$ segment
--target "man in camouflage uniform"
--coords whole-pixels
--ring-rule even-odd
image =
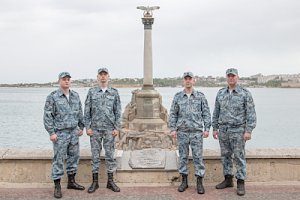
[[[95,192],[95,190],[99,188],[98,180],[98,176],[100,161],[100,155],[102,148],[102,140],[105,151],[106,167],[108,175],[107,189],[108,188],[115,192],[120,192],[120,188],[114,183],[113,178],[113,173],[116,169],[116,162],[114,158],[115,144],[114,139],[121,127],[121,107],[120,98],[117,90],[113,88],[108,86],[109,73],[107,68],[99,68],[97,78],[99,86],[89,89],[85,103],[84,117],[87,133],[90,137],[91,148],[92,156],[92,165],[93,181],[91,185],[88,190],[89,193]]]
[[[195,82],[194,78],[193,73],[189,72],[185,72],[183,76],[183,80],[184,90],[175,94],[170,111],[169,122],[169,127],[171,130],[171,135],[178,140],[180,161],[180,166],[179,171],[182,177],[182,182],[178,189],[179,192],[183,192],[188,186],[188,164],[189,146],[191,146],[192,153],[195,171],[195,175],[197,178],[197,192],[204,195],[205,191],[202,183],[205,172],[205,167],[203,161],[203,138],[207,138],[209,135],[209,131],[211,124],[211,117],[209,107],[206,99],[203,93],[192,89]]]
[[[256,115],[254,103],[250,92],[246,89],[237,84],[239,78],[237,69],[231,68],[226,71],[228,87],[220,89],[216,97],[215,106],[212,123],[213,129],[213,137],[219,140],[221,151],[221,158],[223,166],[223,173],[226,179],[215,187],[218,189],[223,189],[229,187],[233,187],[233,180],[232,182],[233,174],[232,170],[233,164],[232,157],[233,155],[236,163],[237,194],[241,196],[245,194],[245,189],[244,182],[246,175],[245,143],[246,141],[251,139],[251,134],[256,125]]]
[[[82,108],[80,99],[78,93],[70,89],[71,77],[68,72],[63,72],[59,74],[59,89],[55,90],[47,97],[44,109],[44,124],[45,128],[50,135],[50,139],[53,143],[54,155],[52,165],[52,179],[55,185],[54,196],[56,198],[62,198],[60,180],[64,174],[64,160],[67,159],[67,165],[66,169],[68,176],[68,189],[84,190],[85,188],[75,182],[75,177],[77,170],[79,159],[79,138],[83,133],[84,126]]]

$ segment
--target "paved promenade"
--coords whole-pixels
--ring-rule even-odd
[[[279,200],[283,199],[288,200],[293,200],[300,199],[300,182],[289,182],[279,185],[275,183],[248,183],[246,186],[246,195],[242,197],[236,196],[236,188],[229,188],[222,190],[217,190],[214,188],[214,184],[205,185],[206,193],[202,195],[197,194],[195,186],[190,186],[185,192],[181,193],[177,192],[177,186],[159,187],[121,187],[121,193],[115,193],[107,189],[102,185],[94,194],[88,194],[86,190],[84,191],[67,190],[65,184],[63,184],[63,199],[70,200],[97,200],[95,199],[104,200],[177,200],[185,199],[190,200],[196,199],[217,200],[233,200],[237,199],[250,200],[257,200],[261,199],[268,200]],[[24,200],[30,200],[45,199],[43,200],[53,199],[53,190],[52,185],[48,187],[38,188],[0,188],[0,199],[11,200],[15,199]]]

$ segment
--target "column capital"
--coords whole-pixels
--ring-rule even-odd
[[[152,29],[152,25],[154,22],[154,18],[150,17],[144,17],[143,19],[142,17],[142,22],[144,25],[144,29]]]

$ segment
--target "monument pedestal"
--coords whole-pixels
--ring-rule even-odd
[[[136,90],[132,92],[132,97],[131,102],[127,105],[123,114],[123,128],[120,133],[120,139],[117,143],[117,148],[123,150],[139,150],[147,148],[159,148],[164,149],[175,150],[177,145],[175,140],[169,135],[170,131],[167,126],[167,117],[168,119],[167,111],[162,105],[162,98],[160,94],[155,90]]]
[[[138,90],[133,94],[134,98],[132,104],[135,104],[136,106],[135,110],[131,112],[135,112],[135,116],[133,120],[132,121],[128,121],[128,128],[131,130],[143,131],[148,130],[158,131],[159,130],[166,130],[167,128],[167,113],[166,109],[162,106],[162,98],[160,94],[155,90],[145,90],[141,89],[143,90]]]

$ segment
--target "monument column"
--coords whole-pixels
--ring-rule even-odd
[[[154,21],[154,19],[151,14],[147,13],[146,13],[142,19],[142,23],[144,24],[144,71],[143,88],[141,89],[154,89],[153,84],[153,73],[152,54],[152,25]]]
[[[139,6],[136,8],[143,10],[142,22],[144,26],[144,60],[143,67],[144,71],[143,88],[132,91],[132,98],[130,103],[128,103],[123,114],[123,121],[122,123],[123,127],[120,133],[120,139],[117,145],[117,149],[128,150],[136,150],[153,148],[168,149],[176,149],[176,142],[169,134],[170,131],[167,126],[168,116],[166,108],[162,104],[162,96],[155,90],[153,82],[152,47],[152,27],[154,20],[153,15],[153,10],[159,9],[159,6]],[[133,166],[135,166],[133,161]]]

